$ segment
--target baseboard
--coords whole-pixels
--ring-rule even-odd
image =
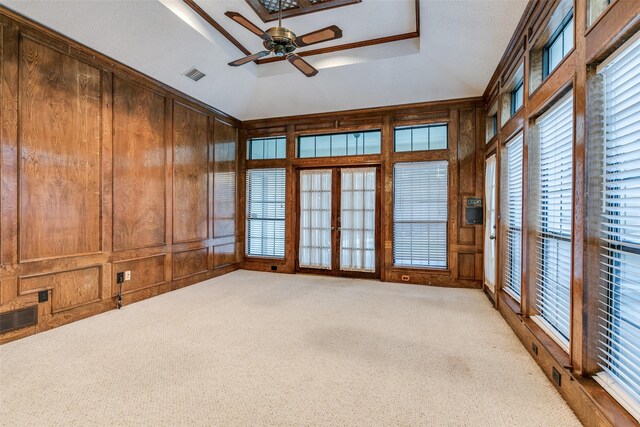
[[[637,426],[638,424],[632,416],[592,379],[573,374],[569,356],[553,339],[546,335],[538,325],[530,319],[524,318],[514,310],[514,302],[511,297],[501,290],[498,295],[499,301],[498,307],[499,311],[543,372],[558,391],[582,423],[586,426]],[[560,376],[559,386],[554,379],[554,368]]]
[[[0,345],[54,328],[90,317],[116,308],[115,298],[111,297],[97,302],[72,309],[56,315],[46,317],[35,325],[12,331],[0,335]],[[213,278],[218,277],[239,269],[240,265],[238,263],[228,265],[195,275],[179,279],[125,294],[122,298],[123,306],[131,304],[207,280]]]

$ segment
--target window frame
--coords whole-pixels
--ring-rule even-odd
[[[572,8],[563,19],[560,24],[543,47],[542,61],[542,80],[546,79],[558,66],[566,57],[569,52],[575,48],[575,28],[574,11]],[[550,62],[551,48],[560,37],[562,37],[562,55],[561,59],[555,67],[549,70]],[[572,21],[573,21],[571,38],[573,36],[572,47],[569,51],[564,52],[564,45],[565,29],[566,31]]]
[[[532,318],[565,352],[570,353],[572,325],[571,321],[572,299],[572,275],[573,247],[572,236],[574,225],[573,217],[574,203],[574,185],[573,178],[575,125],[574,104],[574,90],[572,89],[548,108],[546,112],[536,119],[535,124],[539,132],[537,148],[540,159],[535,170],[529,170],[529,176],[537,187],[538,198],[532,207],[537,213],[537,220],[535,225],[537,250],[535,250],[533,271],[535,279],[533,281],[536,294],[534,305],[537,312]],[[546,178],[543,172],[543,145],[551,152],[556,152],[561,144],[568,144],[571,158],[568,162],[572,171],[564,179],[570,182],[571,205],[565,216],[554,211],[550,214],[549,208],[563,208],[567,196],[557,197],[558,186],[563,183],[561,170],[557,158],[547,163]],[[563,284],[560,280],[560,275],[553,280],[553,272],[563,273],[561,268],[553,269],[554,261],[559,261],[561,257],[560,251],[561,245],[567,246],[570,255],[568,278],[568,293],[566,313],[557,310],[564,301],[560,292]],[[562,134],[568,130],[558,127],[558,119],[569,113],[570,138],[566,139],[558,139],[557,128]],[[548,120],[554,121],[550,138],[543,143],[542,126]],[[558,313],[565,314],[567,319],[567,335],[560,329],[563,325]],[[557,252],[557,259],[547,256],[549,255]],[[569,230],[565,230],[567,217],[569,222]],[[555,316],[546,312],[553,312],[555,308]],[[553,250],[554,243],[558,248]],[[544,304],[550,302],[556,305]]]
[[[428,151],[447,150],[449,149],[449,126],[448,122],[437,122],[439,123],[420,124],[416,125],[396,126],[393,130],[393,152],[397,153],[424,152]],[[413,131],[417,129],[428,129],[428,133],[427,144],[428,148],[424,150],[418,149],[413,149],[414,140],[413,135]],[[431,144],[431,128],[445,128],[445,148],[430,148]],[[411,130],[411,150],[397,150],[397,139],[396,135],[399,130]]]
[[[342,157],[365,156],[380,156],[382,153],[382,130],[374,128],[372,129],[347,131],[343,132],[322,133],[318,134],[314,133],[296,135],[296,147],[295,159],[314,159],[321,158]],[[379,136],[380,143],[377,153],[364,153],[365,145],[365,134],[374,134],[376,132]],[[347,139],[345,147],[346,154],[331,154],[333,146],[332,138],[336,136],[343,136]],[[302,139],[314,137],[314,156],[300,156]],[[356,137],[356,154],[349,154],[349,145],[348,141],[349,135],[354,135],[356,134],[360,134],[362,138],[362,153],[357,153],[359,143]],[[317,155],[318,147],[317,139],[322,137],[330,137],[329,155]]]
[[[628,200],[621,191],[622,186],[631,185],[630,192],[638,192],[638,187],[624,181],[636,178],[623,168],[631,166],[632,171],[638,168],[633,166],[640,158],[628,155],[638,150],[630,150],[630,145],[639,143],[632,137],[639,131],[633,130],[628,134],[617,135],[609,140],[610,124],[614,131],[621,121],[628,121],[640,113],[636,108],[640,91],[631,93],[625,89],[625,99],[614,99],[625,106],[617,111],[622,117],[607,114],[617,109],[615,103],[611,106],[607,86],[607,69],[621,58],[623,62],[621,66],[628,73],[632,70],[637,70],[637,65],[632,67],[628,56],[626,65],[623,58],[633,49],[631,56],[637,63],[640,50],[640,31],[626,42],[597,67],[596,74],[602,78],[602,108],[595,111],[603,114],[602,129],[589,144],[602,144],[601,162],[600,167],[602,191],[598,221],[602,222],[598,242],[605,251],[599,253],[600,259],[606,269],[596,282],[598,291],[601,295],[598,303],[601,314],[598,318],[598,331],[602,338],[597,344],[598,367],[602,370],[592,377],[639,422],[640,420],[640,383],[637,379],[640,366],[637,355],[635,361],[628,357],[629,347],[638,349],[638,320],[628,313],[636,313],[640,303],[633,291],[636,284],[630,277],[633,271],[640,268],[640,260],[625,260],[624,257],[630,255],[634,258],[640,256],[640,238],[631,233],[637,240],[630,240],[624,231],[634,227],[639,215],[628,215],[636,212],[635,207],[624,205]],[[640,78],[640,73],[624,78],[617,74],[613,81],[632,82]],[[624,307],[621,300],[624,295],[626,301],[635,300],[631,307]],[[623,161],[618,158],[621,151],[627,153]],[[611,157],[608,153],[609,143],[613,143]],[[614,93],[621,89],[612,83]],[[635,337],[634,341],[629,341],[629,336]],[[609,164],[609,157],[616,159]],[[636,381],[628,380],[635,376]],[[623,329],[622,324],[628,325]]]
[[[516,84],[513,89],[510,93],[510,114],[512,118],[521,108],[524,104],[524,75]],[[516,107],[517,94],[522,89],[522,94],[521,98],[522,100],[519,106]]]
[[[278,136],[273,136],[259,137],[247,138],[246,143],[246,160],[251,161],[258,161],[279,160],[286,159],[287,155],[286,151],[287,140],[286,135]],[[252,155],[253,150],[252,147],[253,142],[258,140],[262,141],[263,145],[263,153],[265,152],[264,145],[264,141],[275,141],[276,146],[275,149],[276,154],[275,157],[267,157],[253,158]],[[278,157],[278,144],[279,139],[284,141],[284,152],[282,157]]]
[[[246,182],[245,189],[246,193],[245,226],[245,250],[244,256],[253,259],[266,259],[283,260],[286,256],[286,241],[287,237],[286,222],[287,211],[286,207],[287,199],[286,201],[287,189],[286,168],[282,167],[277,167],[273,168],[252,168],[246,170],[245,178]],[[276,203],[282,203],[282,218],[252,218],[250,214],[252,201],[251,196],[252,193],[249,188],[250,184],[250,174],[259,171],[269,171],[282,172],[283,178],[283,200],[273,202]],[[283,247],[282,256],[276,255],[264,254],[264,250],[259,254],[250,253],[251,241],[250,224],[252,220],[261,221],[273,221],[282,222],[283,236],[282,234]],[[264,241],[264,235],[261,234],[260,239]]]
[[[435,271],[447,271],[449,268],[449,236],[450,232],[449,227],[450,216],[449,211],[449,198],[450,194],[449,187],[450,181],[451,165],[448,160],[428,160],[424,161],[417,161],[413,162],[409,161],[395,162],[392,169],[393,177],[392,219],[391,223],[392,231],[392,262],[393,268],[400,269],[434,270]],[[444,255],[445,259],[445,266],[426,265],[400,264],[396,264],[396,239],[397,237],[395,229],[396,221],[396,199],[397,195],[396,184],[396,168],[398,165],[419,164],[421,163],[427,164],[442,163],[446,164],[446,183],[445,187],[446,195],[446,219],[438,221],[419,221],[422,223],[444,223],[445,229],[445,251]],[[413,223],[416,221],[401,221],[401,223]]]

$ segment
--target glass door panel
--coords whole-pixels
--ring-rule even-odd
[[[340,245],[340,269],[344,271],[354,271],[375,273],[376,268],[375,259],[376,182],[376,168],[341,168],[341,207],[338,225]]]
[[[300,172],[300,230],[299,253],[299,267],[304,268],[310,268],[332,270],[332,169],[323,170],[304,170]]]
[[[496,157],[495,154],[490,157],[486,160],[485,183],[485,237],[484,260],[485,264],[484,273],[484,280],[487,287],[493,292],[495,292],[496,266],[496,168]]]

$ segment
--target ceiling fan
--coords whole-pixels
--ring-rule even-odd
[[[279,0],[278,21],[278,26],[270,28],[265,31],[262,30],[239,13],[229,11],[224,14],[261,38],[264,46],[267,50],[262,51],[231,62],[227,65],[234,66],[240,66],[258,59],[269,55],[273,53],[278,57],[286,56],[287,60],[299,70],[308,77],[316,76],[318,71],[293,51],[300,47],[304,47],[318,43],[337,39],[342,37],[342,30],[338,27],[334,25],[305,34],[301,36],[297,36],[290,30],[282,26],[282,0]]]

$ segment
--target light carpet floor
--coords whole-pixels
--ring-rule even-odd
[[[10,426],[33,425],[308,425],[573,426],[580,423],[481,291],[381,283],[373,281],[239,271],[1,346],[0,347],[0,424]]]

